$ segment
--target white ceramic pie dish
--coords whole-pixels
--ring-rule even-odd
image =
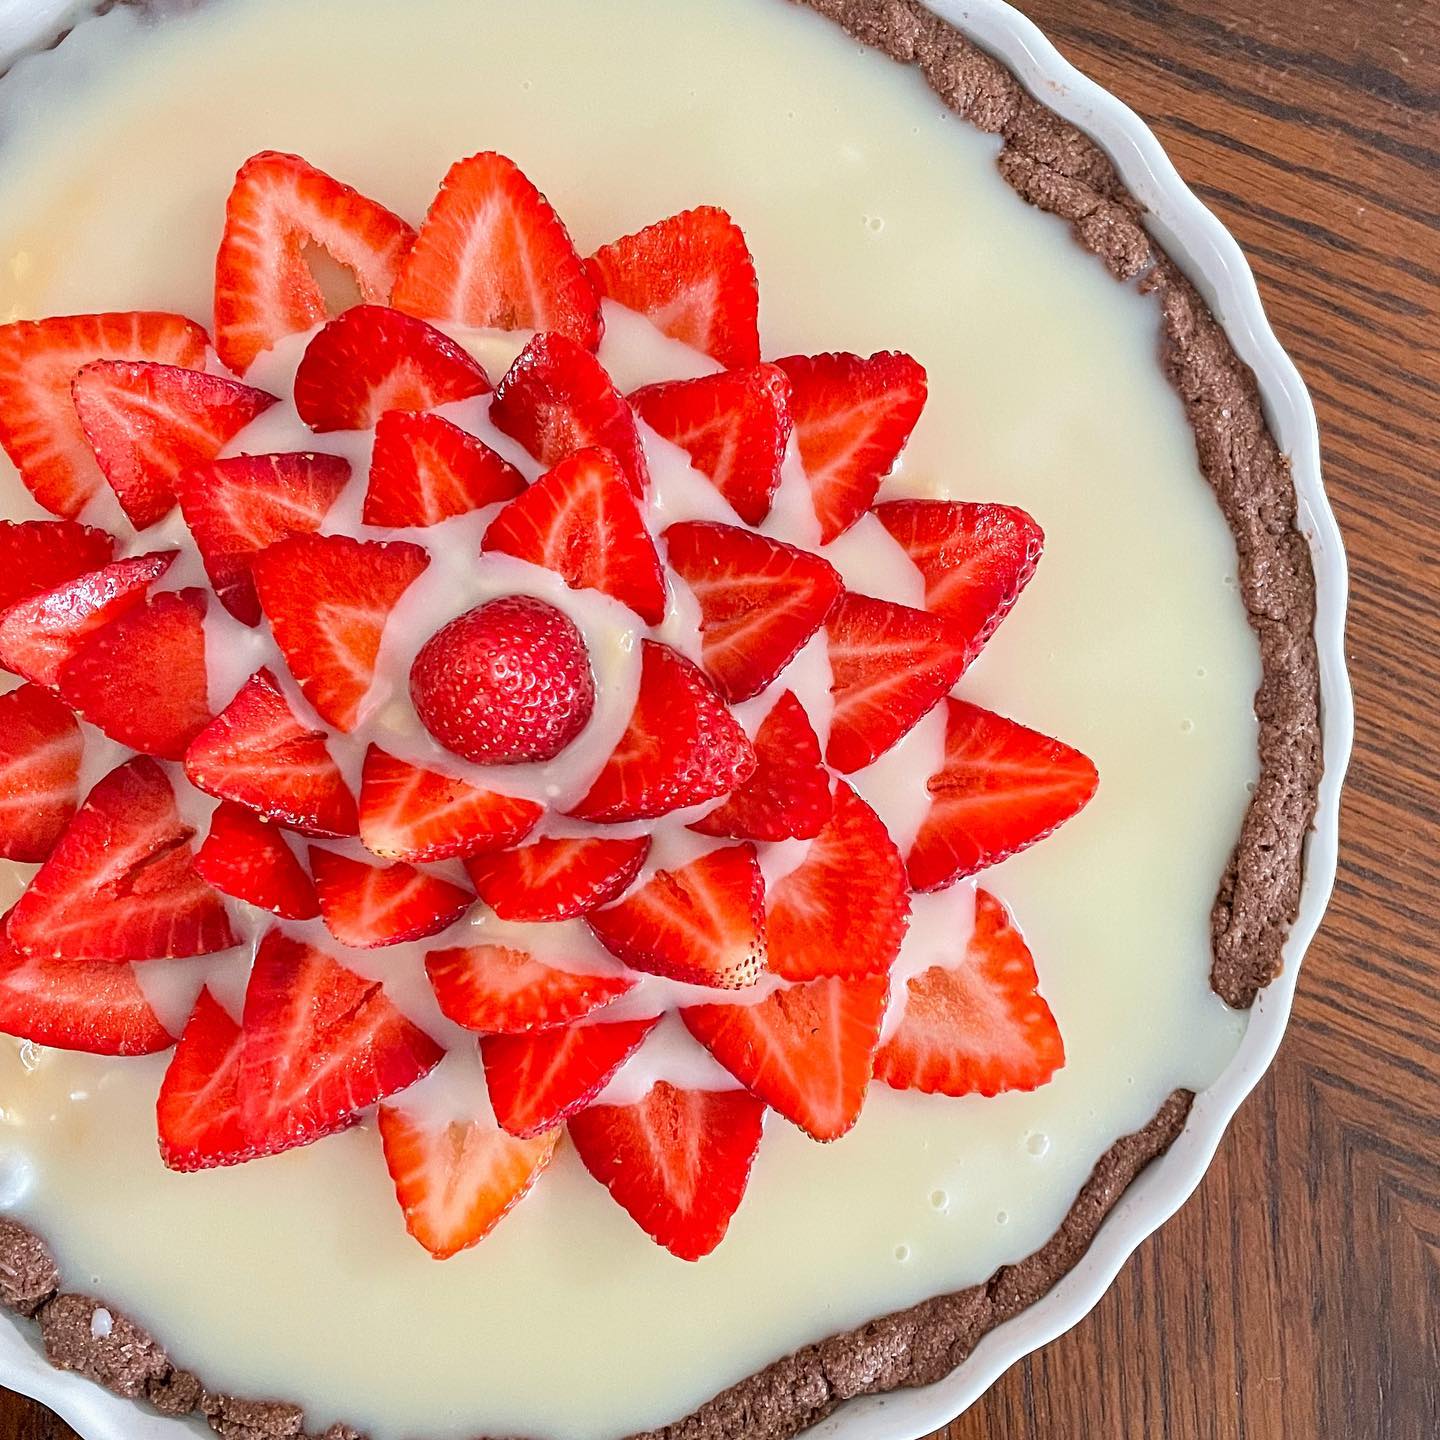
[[[1070,66],[1029,20],[1000,0],[930,0],[931,7],[1005,62],[1041,100],[1094,138],[1111,156],[1132,193],[1146,209],[1148,226],[1198,287],[1258,379],[1268,419],[1292,465],[1299,501],[1299,525],[1310,546],[1317,582],[1316,635],[1320,659],[1325,769],[1315,826],[1307,844],[1300,912],[1287,943],[1285,973],[1261,995],[1235,1059],[1218,1081],[1198,1096],[1183,1134],[1122,1198],[1080,1264],[1041,1302],[986,1337],[966,1364],[935,1386],[852,1403],[812,1432],[836,1440],[915,1440],[967,1408],[1013,1363],[1075,1325],[1095,1305],[1126,1259],[1196,1188],[1238,1106],[1272,1061],[1288,1018],[1301,958],[1318,925],[1333,886],[1337,855],[1339,793],[1352,742],[1353,710],[1342,652],[1347,571],[1338,531],[1321,484],[1317,427],[1308,393],[1265,318],[1251,271],[1234,240],[1184,184],[1147,127],[1133,112]],[[0,1318],[0,1383],[37,1399],[60,1413],[88,1440],[172,1440],[205,1427],[152,1415],[82,1379],[52,1370],[40,1354],[32,1327]],[[85,0],[0,0],[0,68],[21,49],[56,33],[71,16],[96,7]]]

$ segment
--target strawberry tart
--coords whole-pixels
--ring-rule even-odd
[[[1066,1273],[1126,1183],[1181,1130],[1191,1096],[1224,1068],[1292,917],[1318,766],[1311,581],[1288,478],[1249,377],[1100,154],[953,29],[902,0],[731,3],[495,6],[249,0],[159,27],[109,14],[7,76],[0,245],[0,444],[8,458],[0,557],[0,1301],[37,1322],[51,1361],[237,1440],[305,1434],[782,1440],[853,1396],[934,1380]]]

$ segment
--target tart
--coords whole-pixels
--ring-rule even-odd
[[[20,682],[3,696],[4,856],[32,868],[6,919],[0,1029],[17,1038],[18,1151],[39,1175],[14,1208],[28,1229],[6,1220],[8,1304],[38,1316],[51,1358],[178,1414],[199,1408],[222,1434],[406,1431],[793,1435],[848,1395],[933,1379],[1065,1272],[1126,1182],[1180,1130],[1188,1089],[1072,1123],[1116,1038],[1059,952],[1097,913],[1072,897],[1114,885],[1087,872],[1118,829],[1162,823],[1181,784],[1172,741],[1147,768],[1153,711],[1128,732],[1110,710],[1075,733],[1027,711],[1025,676],[1062,666],[1074,632],[1029,629],[1007,666],[993,666],[1057,553],[1056,531],[1018,487],[972,488],[934,475],[926,417],[964,406],[946,344],[933,360],[903,334],[766,339],[767,297],[828,284],[823,264],[785,270],[703,172],[671,207],[598,231],[585,165],[553,182],[510,145],[454,161],[427,207],[382,199],[364,175],[271,149],[245,158],[216,211],[213,300],[18,318],[0,330],[0,439],[39,512],[5,522],[0,661]],[[1243,1006],[1273,972],[1295,892],[1317,767],[1310,578],[1298,536],[1257,516],[1293,516],[1293,494],[1248,377],[1183,279],[1156,253],[1104,160],[955,33],[910,6],[849,5],[833,18],[923,71],[952,110],[1004,137],[1000,173],[1021,196],[1072,221],[1083,247],[1147,291],[1115,300],[1159,318],[1200,463],[1241,546],[1240,586],[1261,622],[1259,666],[1238,639],[1239,604],[1061,519],[1072,601],[1119,561],[1162,616],[1202,595],[1234,610],[1182,658],[1197,680],[1218,657],[1228,694],[1204,711],[1219,732],[1199,764],[1230,789],[1197,849],[1236,846],[1213,917],[1213,992]],[[74,1253],[105,1271],[103,1227],[67,1178],[105,1174],[94,1143],[58,1160],[85,1108],[38,1125],[26,1112],[79,1075],[95,1085],[131,1162],[141,1093],[152,1150],[133,1195],[209,1219],[195,1256],[242,1257],[263,1296],[350,1273],[389,1299],[425,1297],[389,1396],[355,1376],[373,1340],[324,1300],[306,1331],[342,1325],[347,1355],[309,1375],[246,1340],[252,1321],[199,1303],[191,1346],[124,1266],[93,1301],[61,1280]],[[751,1292],[784,1321],[749,1338],[734,1278],[759,1288],[807,1215],[811,1230],[856,1223],[864,1241],[831,1236],[840,1271],[817,1315]],[[556,1350],[571,1400],[547,1394],[543,1366],[485,1398],[451,1378],[458,1323],[480,1290],[517,1320],[481,1332],[495,1356]],[[680,1380],[649,1363],[638,1399],[613,1396],[616,1339],[655,1343],[661,1315],[709,1313],[724,1290],[716,1354]],[[1201,1084],[1239,1028],[1178,962],[1163,987],[1179,1063],[1144,1072]],[[268,1209],[344,1215],[342,1259],[284,1253],[298,1231],[216,1247],[243,1196]],[[976,1174],[1010,1145],[1057,1170],[998,1186],[1025,1207],[973,1232],[990,1193]],[[1187,933],[1173,865],[1129,857],[1168,938]],[[588,1302],[621,1296],[622,1326],[588,1352],[555,1310]],[[1236,686],[1263,667],[1258,777],[1237,749]],[[860,1177],[883,1157],[899,1175],[947,1174],[898,1212]],[[1137,682],[1128,642],[1115,609],[1115,675],[1088,674],[1080,693]],[[937,1300],[916,1270],[933,1255],[939,1273],[994,1277]],[[1146,932],[1140,902],[1110,920],[1122,949]],[[898,1295],[923,1303],[826,1341]],[[1064,1097],[1027,1121],[1007,1117],[1046,1090]],[[755,7],[754,27],[819,23]],[[1062,448],[1066,430],[1040,409],[1034,428]],[[924,1149],[966,1141],[938,1170]],[[789,1273],[819,1280],[813,1250]]]

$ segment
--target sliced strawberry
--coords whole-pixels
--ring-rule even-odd
[[[558,332],[593,351],[603,330],[598,297],[564,226],[543,195],[510,159],[487,151],[456,163],[448,172],[395,285],[394,305],[410,314],[470,327]]]
[[[708,1005],[682,1010],[684,1023],[726,1069],[753,1093],[816,1140],[833,1141],[851,1130],[862,1109],[886,1005],[889,978],[882,975],[856,980],[825,978],[781,989],[756,1005]]]
[[[759,363],[758,286],[754,262],[741,230],[724,210],[706,205],[670,217],[602,247],[588,262],[589,272],[600,292],[627,308],[646,316],[661,332],[713,358],[729,369]]]
[[[358,833],[356,803],[328,749],[324,732],[305,728],[294,714],[270,672],[262,669],[250,678],[225,710],[191,743],[184,760],[187,777],[199,789],[218,798],[231,800],[277,823],[309,835],[344,836]]]
[[[366,525],[395,528],[428,526],[514,497],[526,488],[523,476],[488,445],[439,415],[396,410],[382,414],[377,423],[368,484],[361,521]]]
[[[407,1231],[436,1259],[447,1259],[483,1239],[524,1196],[552,1158],[559,1136],[558,1129],[526,1140],[511,1136],[490,1122],[463,1119],[436,1125],[403,1108],[381,1105],[377,1120],[386,1160],[406,1222]]]
[[[312,452],[233,457],[196,467],[180,478],[179,495],[180,509],[200,552],[217,597],[229,612],[245,624],[256,625],[262,616],[250,571],[254,555],[288,535],[317,531],[350,478],[350,464],[340,457]]]
[[[595,357],[561,334],[540,334],[528,343],[498,386],[489,419],[499,430],[515,439],[547,468],[552,468],[578,450],[593,447],[611,450],[623,468],[637,497],[644,494],[649,476],[633,413]]]
[[[241,1118],[238,1092],[240,1063],[244,1042],[242,1030],[206,988],[202,990],[163,1079],[157,1103],[159,1146],[163,1163],[171,1170],[188,1172],[237,1163],[264,1152],[254,1147]]]
[[[743,1197],[762,1135],[764,1104],[746,1091],[691,1091],[660,1081],[640,1101],[626,1106],[596,1105],[570,1119],[568,1132],[583,1164],[649,1236],[680,1259],[697,1260],[712,1252],[723,1238]]]
[[[214,460],[223,448],[259,415],[276,403],[274,396],[223,377],[181,367],[144,362],[102,360],[84,366],[72,384],[75,409],[99,465],[131,523],[140,531],[158,522],[175,506],[180,475],[190,466]]]
[[[621,466],[611,452],[587,448],[566,458],[506,506],[491,523],[482,542],[482,550],[511,555],[559,573],[570,589],[596,589],[629,606],[650,626],[662,623],[666,608],[665,585],[659,558],[637,501]]]
[[[653,431],[688,452],[693,467],[708,477],[745,523],[758,526],[769,514],[792,426],[789,404],[790,386],[784,372],[774,365],[764,365],[687,380],[650,385],[631,394],[628,400]]]
[[[0,859],[32,863],[44,861],[62,835],[79,803],[79,773],[84,741],[79,727],[70,711],[40,686],[27,684],[0,696]]]
[[[408,252],[416,234],[404,220],[294,155],[262,151],[242,165],[227,202],[226,221],[217,259],[215,306],[216,348],[222,361],[236,374],[243,374],[258,355],[288,335],[310,330],[329,318],[329,306],[308,262],[307,249],[317,247],[352,275],[364,302],[387,304],[401,258]]]
[[[61,668],[56,681],[61,697],[84,718],[107,735],[134,750],[172,760],[182,759],[189,744],[210,721],[204,623],[208,595],[201,589],[158,593],[87,636]]]
[[[446,403],[489,392],[491,386],[485,371],[462,347],[425,321],[382,306],[361,304],[326,324],[309,343],[295,376],[294,399],[300,418],[316,432],[374,429],[384,412],[427,411]]]
[[[308,855],[325,928],[341,943],[356,949],[379,948],[425,938],[448,928],[474,904],[475,896],[466,889],[400,862],[379,867],[312,846]]]
[[[196,872],[190,842],[194,833],[179,817],[170,783],[155,761],[139,756],[113,770],[95,786],[9,916],[9,939],[27,955],[116,961],[193,956],[223,950],[237,943],[221,899]]]
[[[894,466],[920,416],[927,398],[926,372],[912,357],[898,352],[882,352],[866,358],[846,353],[788,357],[775,362],[790,378],[794,433],[825,544],[850,528],[873,503],[881,482]]]
[[[846,774],[865,768],[899,741],[958,681],[972,656],[969,647],[940,618],[901,605],[848,592],[842,596],[826,623],[835,707],[826,755],[829,764]]]
[[[748,736],[694,664],[666,645],[643,639],[641,677],[636,704],[627,728],[585,797],[570,812],[574,817],[599,823],[616,823],[655,817],[725,795],[751,777],[756,761]]]
[[[33,520],[19,522],[0,520],[0,613],[22,600],[51,590],[72,579],[104,567],[112,558],[115,542],[107,532],[66,520]]]
[[[148,361],[190,367],[204,366],[209,341],[202,328],[181,316],[139,312],[65,317],[0,326],[0,442],[38,502],[54,514],[75,518],[104,486],[104,476],[85,437],[72,397],[72,382],[82,366],[101,359]]]
[[[0,1032],[44,1046],[107,1056],[150,1055],[170,1048],[176,1041],[162,1025],[137,982],[132,967],[101,960],[38,958],[21,955],[9,942],[0,923]]]
[[[771,970],[787,979],[800,981],[826,976],[856,977],[887,974],[899,953],[909,918],[909,890],[903,861],[880,818],[845,782],[837,780],[833,814],[799,866],[778,880],[770,891],[767,913]]]
[[[734,704],[755,696],[769,685],[820,627],[837,602],[844,584],[835,569],[820,556],[740,528],[711,522],[683,522],[669,527],[664,534],[670,565],[693,592],[701,612],[702,661],[722,697]]]
[[[479,855],[510,848],[524,839],[543,816],[543,807],[531,801],[476,787],[455,777],[400,760],[372,745],[367,751],[362,774],[360,800],[360,837],[367,849],[380,857],[419,863]]]
[[[243,1129],[260,1154],[307,1144],[351,1124],[363,1109],[405,1088],[427,1074],[443,1058],[443,1049],[398,1010],[378,982],[360,977],[323,952],[277,930],[270,931],[259,946],[246,993],[238,1092]]]
[[[1073,748],[967,702],[948,700],[944,768],[927,782],[932,804],[906,860],[913,889],[936,890],[1001,860],[1047,836],[1086,805],[1096,791],[1099,776],[1092,762]]]
[[[515,1136],[530,1137],[551,1129],[587,1106],[638,1049],[659,1020],[655,1017],[637,1020],[584,1024],[526,1034],[485,1036],[479,1044],[492,1106],[502,1127]]]
[[[981,889],[976,894],[975,928],[960,964],[953,967],[935,966],[910,979],[901,1023],[876,1054],[875,1076],[895,1088],[958,1096],[977,1093],[990,1097],[1007,1090],[1032,1090],[1047,1082],[1065,1062],[1063,1041],[1049,1006],[1037,992],[1038,979],[1031,954],[1002,903]]]
[[[632,968],[687,983],[725,989],[739,989],[755,984],[766,965],[765,885],[753,845],[744,844],[716,849],[675,870],[658,870],[645,884],[616,904],[589,913],[586,922],[605,947]]]
[[[178,552],[166,551],[125,558],[68,581],[51,590],[22,600],[0,615],[0,665],[39,684],[53,687],[63,666],[75,654],[84,638],[143,602],[149,586],[168,569]]]
[[[429,565],[429,556],[421,546],[405,542],[359,541],[343,535],[296,534],[276,542],[253,559],[252,573],[262,609],[295,680],[321,717],[345,732],[353,729],[361,717],[362,705],[371,686],[385,623],[400,598]]]
[[[431,952],[424,963],[442,1012],[457,1023],[482,1033],[516,1034],[568,1025],[609,1004],[633,988],[635,982],[618,973],[599,974],[574,972],[552,966],[519,949],[486,944]]]
[[[785,691],[758,728],[752,741],[758,761],[754,773],[718,807],[688,828],[707,835],[774,842],[792,838],[812,838],[819,834],[833,809],[829,775],[822,765],[818,739],[801,702],[792,691]]]
[[[250,810],[225,800],[213,812],[209,833],[196,854],[195,867],[204,879],[218,891],[286,919],[307,920],[319,915],[318,900],[310,877],[278,828]]]
[[[638,875],[650,848],[650,837],[641,836],[631,839],[545,838],[513,851],[468,860],[465,867],[480,896],[501,919],[514,922],[560,921],[577,917],[620,896]]]
[[[1009,612],[1035,572],[1045,541],[1039,525],[1023,510],[1010,506],[927,500],[901,500],[875,506],[875,514],[920,571],[925,580],[925,607],[946,619],[968,643],[977,654]]]

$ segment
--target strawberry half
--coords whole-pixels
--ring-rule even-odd
[[[33,956],[122,961],[199,955],[224,950],[237,943],[221,899],[195,871],[190,843],[194,832],[179,817],[170,783],[155,761],[139,756],[113,770],[94,787],[10,914],[8,933],[15,947]]]
[[[324,952],[272,929],[259,945],[245,999],[238,1089],[242,1127],[258,1153],[271,1153],[309,1143],[352,1123],[363,1109],[415,1083],[443,1058],[443,1049],[402,1014],[386,995],[380,983],[354,974]]]
[[[901,500],[876,505],[874,513],[924,576],[926,609],[948,620],[976,655],[1008,613],[1035,572],[1045,541],[1039,525],[1022,509],[1003,505],[923,500]]]
[[[207,605],[207,592],[197,589],[158,593],[87,636],[59,671],[56,682],[61,697],[85,719],[113,739],[134,750],[172,760],[182,759],[190,743],[210,721],[204,621]]]
[[[192,742],[183,761],[187,778],[199,789],[218,798],[230,800],[274,822],[309,835],[338,837],[357,834],[358,819],[355,801],[328,750],[324,732],[304,727],[294,714],[270,672],[262,669],[250,678],[225,710]]]
[[[810,487],[823,543],[829,543],[853,525],[873,504],[882,479],[891,471],[919,419],[927,398],[926,372],[912,357],[898,352],[882,352],[866,358],[846,353],[788,357],[775,362],[790,378],[794,435]]]
[[[948,700],[944,767],[927,782],[932,804],[906,860],[912,888],[932,891],[1003,859],[1048,836],[1089,802],[1099,783],[1094,763],[1075,749],[965,701]]]
[[[568,1025],[611,1003],[632,989],[635,982],[618,973],[600,974],[574,972],[549,965],[525,951],[506,946],[486,944],[430,952],[424,964],[443,1014],[458,1024],[485,1034],[519,1034]]]
[[[404,593],[428,567],[429,557],[423,547],[403,541],[387,542],[355,540],[347,536],[311,534],[288,535],[255,557],[251,570],[263,613],[300,689],[322,718],[347,733],[360,721],[363,703],[370,689],[386,620]]]
[[[374,429],[384,412],[429,410],[446,403],[489,392],[491,386],[485,371],[462,347],[425,321],[382,306],[361,304],[328,323],[311,339],[296,373],[293,399],[300,418],[316,432]]]
[[[75,518],[104,486],[105,479],[83,431],[72,397],[72,382],[82,366],[98,360],[148,361],[196,368],[204,365],[209,341],[202,327],[178,315],[139,312],[64,317],[0,325],[0,442],[37,502],[56,515]]]
[[[646,316],[661,332],[708,355],[728,368],[753,366],[761,359],[758,326],[758,285],[754,262],[741,230],[724,210],[709,205],[679,213],[602,247],[588,262],[589,273],[600,292],[627,308]]]
[[[725,795],[749,778],[755,767],[755,757],[748,736],[694,664],[666,645],[643,639],[641,679],[635,708],[625,731],[586,796],[570,813],[577,818],[600,823],[616,823],[655,817]]]
[[[468,1119],[433,1125],[403,1108],[381,1105],[377,1120],[385,1157],[405,1219],[407,1231],[436,1259],[447,1259],[482,1240],[526,1194],[552,1158],[559,1136],[558,1129],[526,1140],[511,1136],[491,1123]]]
[[[518,1035],[491,1035],[480,1039],[480,1051],[492,1104],[499,1123],[508,1133],[525,1138],[547,1131],[585,1108],[634,1054],[660,1020],[656,1017],[636,1020],[584,1024]]]
[[[680,1259],[699,1260],[719,1246],[744,1195],[762,1135],[764,1104],[744,1091],[686,1091],[661,1080],[639,1102],[626,1106],[596,1105],[570,1119],[568,1133],[584,1166],[649,1236]]]
[[[176,1041],[162,1025],[137,982],[132,967],[101,960],[41,958],[22,955],[9,942],[0,923],[0,1032],[44,1046],[106,1056],[139,1056],[168,1050]]]
[[[329,932],[343,944],[356,949],[378,948],[425,938],[449,927],[473,905],[475,897],[470,891],[401,862],[377,867],[321,848],[310,847],[310,863],[322,917]]]
[[[1063,1041],[1049,1006],[1037,992],[1038,979],[1031,954],[1002,904],[983,889],[976,892],[975,928],[962,961],[954,967],[934,966],[910,979],[902,1021],[876,1054],[875,1076],[895,1088],[958,1096],[977,1093],[990,1097],[1008,1090],[1030,1091],[1049,1081],[1065,1062]]]
[[[659,558],[637,501],[623,469],[611,452],[588,448],[567,457],[506,506],[491,523],[481,544],[484,551],[505,553],[559,573],[571,590],[595,589],[632,608],[648,625],[660,625],[667,610],[665,584]]]
[[[498,429],[513,438],[546,467],[551,469],[576,451],[591,447],[609,449],[622,466],[637,497],[644,495],[649,475],[633,413],[596,358],[585,349],[560,334],[539,334],[526,345],[497,388],[489,418]]]
[[[789,382],[782,369],[763,363],[752,368],[648,386],[632,393],[628,400],[652,431],[688,452],[693,468],[707,476],[744,522],[758,527],[769,513],[792,427]]]
[[[470,327],[558,332],[590,350],[597,346],[603,329],[598,296],[564,226],[543,195],[510,159],[490,151],[457,162],[448,172],[395,285],[394,305],[410,314]]]
[[[320,913],[312,880],[278,828],[245,807],[223,800],[213,813],[209,833],[195,855],[195,869],[215,890],[286,919],[308,921]]]
[[[545,838],[519,849],[466,861],[467,872],[481,898],[501,918],[515,923],[557,921],[575,918],[620,896],[638,876],[651,845],[650,836],[641,836],[631,839]]]
[[[150,585],[167,570],[178,552],[166,551],[125,558],[68,581],[51,590],[22,600],[0,615],[0,665],[41,685],[54,686],[61,670],[87,636],[142,603]]]
[[[683,522],[669,527],[664,534],[670,565],[691,590],[700,606],[703,666],[722,696],[733,704],[751,698],[771,683],[826,620],[841,594],[843,583],[837,571],[820,556],[741,528],[710,522]]]
[[[632,968],[686,983],[724,989],[739,989],[755,984],[766,965],[765,885],[753,844],[719,848],[673,871],[659,870],[642,886],[617,904],[590,912],[586,923],[605,947]]]
[[[523,476],[489,446],[441,416],[397,410],[382,414],[377,423],[368,484],[361,518],[365,525],[396,528],[429,526],[514,497],[526,488]]]
[[[50,854],[75,812],[79,799],[78,786],[84,739],[72,712],[42,688],[29,683],[0,696],[0,859],[38,864]]]
[[[479,855],[515,846],[531,832],[543,814],[543,807],[531,801],[476,787],[460,779],[395,758],[373,745],[366,751],[361,782],[359,830],[364,847],[382,858],[420,863]]]
[[[898,742],[959,680],[971,658],[969,646],[940,619],[923,611],[848,592],[842,596],[826,623],[835,707],[826,754],[828,763],[845,774],[863,769]]]
[[[709,1005],[684,1009],[681,1017],[693,1035],[750,1091],[817,1141],[837,1140],[854,1126],[863,1105],[887,1000],[888,976],[876,976],[858,980],[825,978],[781,989],[756,1005]]]
[[[887,974],[899,953],[909,918],[909,890],[903,861],[880,818],[844,781],[837,781],[832,815],[798,867],[779,879],[770,891],[767,913],[771,970],[787,979],[801,981],[826,976],[856,977]]]
[[[19,601],[53,589],[69,580],[104,567],[112,558],[115,542],[107,532],[66,520],[34,520],[18,522],[0,520],[0,614]]]
[[[261,612],[251,573],[251,563],[257,554],[285,536],[316,531],[350,479],[350,463],[339,457],[311,452],[232,457],[194,468],[180,478],[179,499],[182,514],[200,552],[217,597],[230,613],[248,626],[259,623]]]
[[[352,275],[363,300],[373,304],[387,304],[400,260],[413,243],[415,231],[397,215],[293,155],[262,151],[242,165],[227,202],[226,220],[216,264],[215,320],[217,353],[231,371],[243,375],[257,356],[288,335],[310,330],[330,317],[325,297],[308,263],[307,248],[316,246]]]
[[[131,523],[140,531],[158,522],[175,506],[180,475],[192,465],[214,460],[229,441],[276,402],[276,397],[227,378],[177,366],[103,359],[84,366],[75,377],[72,388],[75,408],[98,463]]]
[[[238,1090],[240,1062],[245,1040],[241,1028],[206,988],[202,990],[161,1083],[157,1104],[157,1126],[161,1158],[166,1167],[177,1172],[191,1172],[250,1159],[266,1152],[253,1145],[241,1119]]]
[[[705,835],[776,842],[793,838],[809,839],[819,835],[832,811],[830,776],[822,764],[818,739],[802,704],[792,691],[785,691],[759,726],[752,741],[758,761],[754,773],[717,808],[688,827]]]

